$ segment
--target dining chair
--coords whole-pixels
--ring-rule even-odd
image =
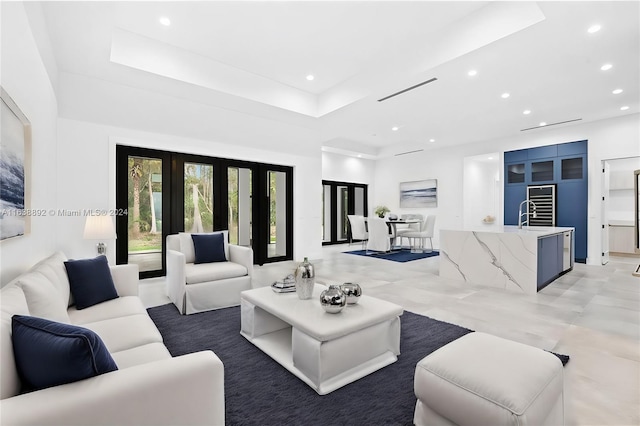
[[[401,220],[418,220],[421,222],[411,223],[405,227],[396,229],[396,237],[398,240],[398,244],[402,249],[402,238],[406,236],[404,235],[409,232],[420,232],[422,225],[424,222],[424,216],[421,214],[401,214]]]
[[[425,221],[422,222],[421,230],[418,232],[413,231],[405,233],[402,236],[410,239],[411,252],[425,252],[429,253],[433,251],[433,244],[432,239],[434,235],[434,230],[436,215],[428,215]],[[429,239],[431,248],[427,251],[425,251],[425,245],[426,239]],[[415,241],[417,238],[420,242],[420,246],[417,249],[416,247]]]
[[[350,243],[351,244],[356,240],[360,241],[362,245],[362,249],[365,249],[368,238],[368,234],[367,230],[366,223],[364,216],[358,215],[347,215],[350,227],[351,232]]]
[[[389,228],[385,220],[375,217],[368,217],[368,239],[366,247],[367,253],[368,255],[370,251],[381,252],[389,252],[391,248]]]

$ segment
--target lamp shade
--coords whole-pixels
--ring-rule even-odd
[[[116,239],[116,234],[112,216],[102,215],[93,215],[91,216],[86,216],[83,239]]]

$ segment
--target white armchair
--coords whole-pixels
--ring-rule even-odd
[[[182,314],[189,314],[239,305],[241,292],[252,288],[253,262],[253,252],[251,248],[228,244],[228,231],[213,232],[224,234],[224,250],[227,261],[195,264],[195,252],[192,238],[190,233],[182,233],[167,236],[167,246],[166,263],[167,273],[166,280],[168,296]]]

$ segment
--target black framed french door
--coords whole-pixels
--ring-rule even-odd
[[[350,230],[347,216],[353,214],[358,215],[367,216],[368,206],[368,185],[359,183],[345,182],[322,180],[323,190],[322,235],[323,245],[346,243],[350,238]]]
[[[116,263],[135,263],[139,265],[141,278],[165,275],[166,235],[179,232],[209,232],[219,230],[229,230],[230,243],[252,247],[254,252],[254,262],[260,264],[293,259],[293,171],[291,167],[117,145],[116,150],[116,206],[121,209],[127,209],[129,215],[116,218],[118,238],[116,242]]]
[[[260,264],[293,259],[293,171],[291,167],[261,164],[258,169],[257,187],[260,195],[257,212],[260,219],[260,226],[256,228],[257,252],[254,248],[254,254],[259,259],[255,262]]]
[[[171,216],[170,211],[172,200],[172,161],[170,153],[142,148],[116,146],[116,205],[119,211],[126,211],[127,215],[116,216],[116,263],[121,264],[134,263],[138,265],[141,278],[164,275],[166,268],[165,250],[166,236],[171,232],[171,226],[167,221]]]

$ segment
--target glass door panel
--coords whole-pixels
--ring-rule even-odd
[[[252,246],[252,214],[253,210],[252,203],[252,170],[248,168],[228,167],[228,226],[230,243],[250,247]]]
[[[338,232],[337,239],[339,241],[346,241],[348,238],[348,222],[347,218],[348,210],[348,186],[337,186],[337,192],[338,196],[337,197],[336,209],[337,217],[337,228]]]
[[[331,240],[332,229],[331,212],[331,185],[326,185],[326,183],[323,187],[323,201],[322,205],[323,210],[322,221],[322,236],[323,242],[330,242]]]
[[[137,264],[140,272],[162,270],[162,185],[163,177],[162,173],[163,165],[162,159],[136,156],[128,156],[128,222],[127,226],[128,232],[127,236],[128,246],[128,263]]]
[[[185,232],[198,233],[213,231],[213,166],[209,164],[192,163],[184,162],[184,228]]]
[[[267,171],[268,180],[269,218],[269,229],[267,257],[271,258],[274,257],[286,256],[287,250],[287,204],[286,202],[287,176],[285,172],[275,171]]]
[[[365,216],[365,189],[361,187],[354,187],[354,214],[356,215]]]

